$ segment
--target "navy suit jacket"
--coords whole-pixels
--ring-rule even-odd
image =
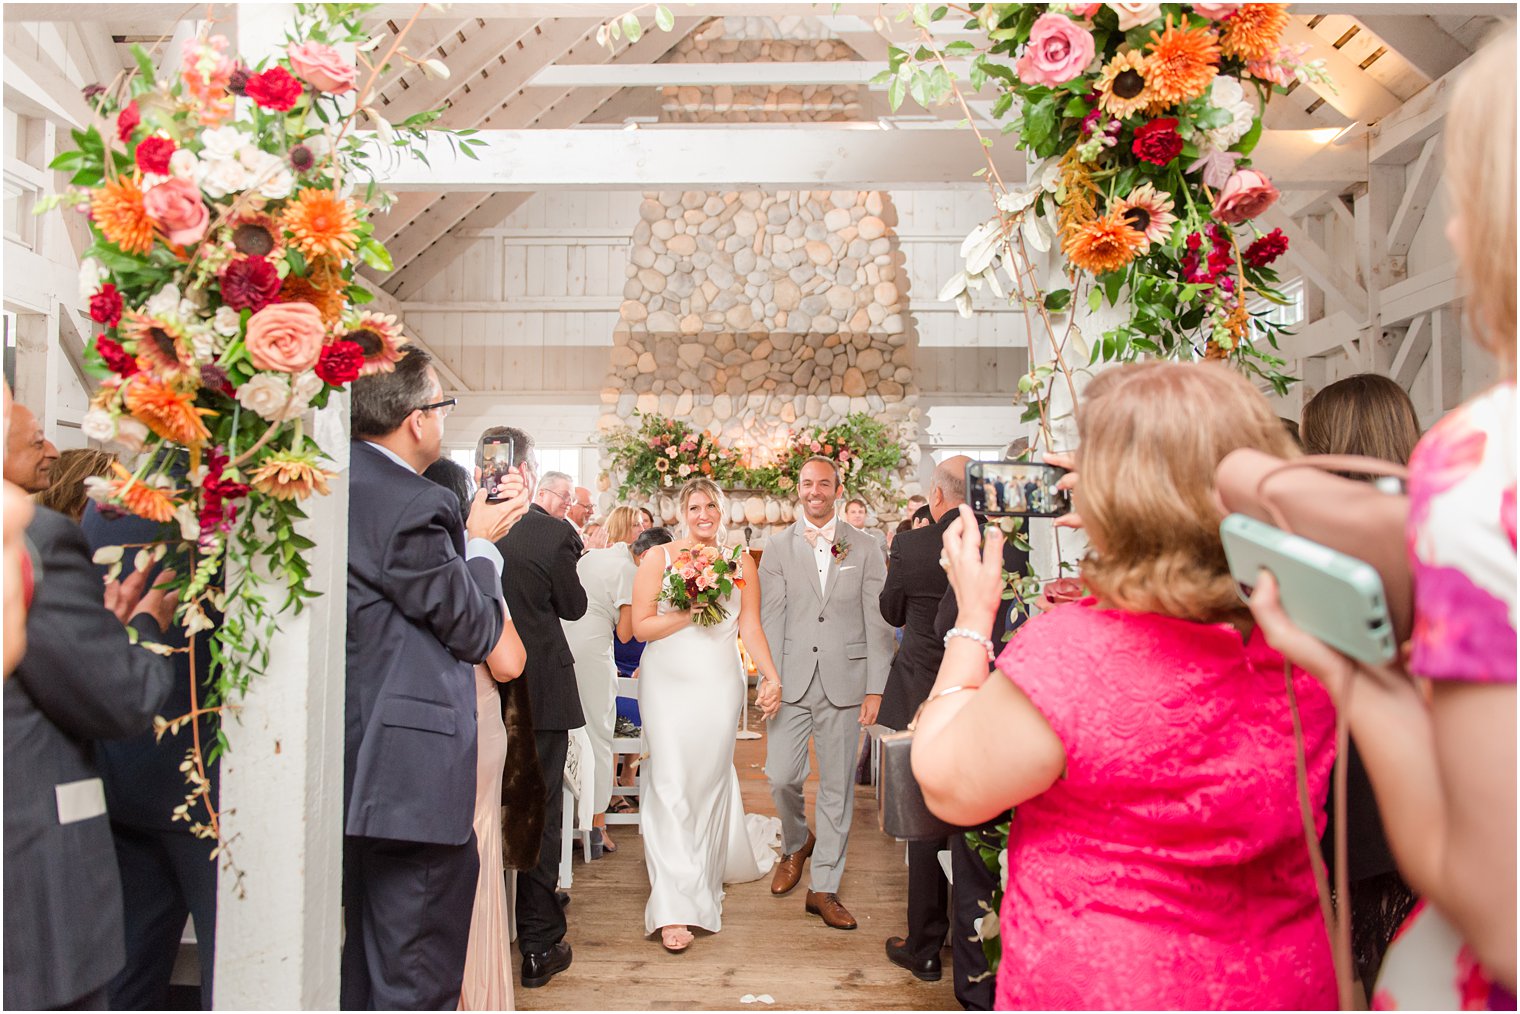
[[[486,559],[465,560],[465,536],[455,495],[399,464],[368,443],[352,441],[350,485],[345,740],[345,832],[350,835],[459,846],[470,839],[474,814],[476,771],[476,695],[472,665],[486,659],[504,628],[500,586],[494,566]]]

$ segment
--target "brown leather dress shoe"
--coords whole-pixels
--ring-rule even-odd
[[[778,896],[785,895],[797,886],[801,878],[803,863],[813,853],[816,842],[814,834],[810,831],[804,845],[799,851],[783,855],[776,866],[771,887],[771,894]]]
[[[832,928],[843,930],[854,930],[858,924],[834,893],[818,893],[808,890],[806,897],[805,909],[807,913],[820,916],[826,925]]]

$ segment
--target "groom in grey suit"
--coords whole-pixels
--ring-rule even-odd
[[[835,516],[841,480],[835,463],[818,456],[803,463],[797,479],[804,515],[794,526],[769,540],[759,565],[763,631],[781,670],[781,690],[762,683],[760,705],[769,713],[780,704],[770,724],[766,770],[782,826],[784,853],[773,877],[772,894],[785,895],[800,882],[802,863],[812,856],[811,878],[804,909],[836,929],[855,929],[857,924],[838,898],[853,807],[856,750],[861,727],[875,723],[895,641],[877,605],[885,577],[885,561],[877,543]],[[803,786],[809,772],[808,743],[811,736],[818,756],[820,782],[815,810],[816,836],[806,826]]]

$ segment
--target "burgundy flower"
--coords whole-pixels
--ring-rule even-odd
[[[176,148],[175,143],[169,139],[155,135],[144,139],[138,146],[135,154],[136,164],[143,172],[163,176],[168,176],[170,159]]]
[[[237,96],[244,96],[250,75],[248,68],[240,62],[231,73],[227,84],[228,91]]]
[[[137,104],[133,99],[117,116],[117,131],[119,139],[124,143],[128,141],[141,122],[141,115]]]
[[[292,108],[303,92],[303,87],[300,82],[281,66],[275,66],[264,72],[249,75],[245,88],[246,95],[261,107],[275,112],[285,112]]]
[[[232,261],[224,270],[221,277],[222,287],[221,295],[224,303],[236,310],[249,309],[256,313],[275,301],[281,289],[281,282],[276,269],[265,257],[251,256]]]
[[[132,376],[139,371],[136,359],[127,353],[119,343],[102,333],[96,337],[95,349],[108,368],[124,378]]]
[[[207,364],[200,367],[200,376],[202,385],[232,397],[236,396],[236,388],[231,384],[230,378],[225,369],[215,364]]]
[[[223,473],[231,460],[223,447],[218,446],[207,451],[207,474],[202,484],[203,502],[199,513],[200,537],[202,544],[208,543],[214,535],[229,533],[237,515],[237,506],[229,501],[244,498],[249,492],[249,485],[222,479]]]
[[[1259,237],[1249,245],[1242,255],[1243,262],[1252,267],[1259,268],[1267,267],[1288,250],[1288,239],[1280,229],[1274,229],[1270,232]]]
[[[116,327],[120,321],[123,309],[123,298],[113,283],[107,283],[89,299],[89,312],[92,320],[108,327]]]
[[[97,82],[85,86],[82,90],[83,97],[87,103],[94,104],[107,90],[105,86]]]
[[[1207,229],[1208,251],[1204,253],[1204,234],[1192,233],[1185,240],[1185,251],[1181,260],[1182,275],[1185,281],[1197,284],[1216,284],[1227,291],[1233,291],[1235,280],[1229,275],[1234,263],[1229,231],[1213,222]]]
[[[300,143],[291,148],[289,155],[289,163],[296,172],[307,172],[315,166],[315,157],[310,148]]]
[[[1164,166],[1173,160],[1182,150],[1184,142],[1177,131],[1178,121],[1174,118],[1163,118],[1154,120],[1137,129],[1132,146],[1133,153],[1141,159],[1159,166]]]
[[[364,364],[364,351],[358,343],[345,340],[338,340],[324,347],[315,369],[317,376],[325,382],[336,387],[349,383],[358,377]]]

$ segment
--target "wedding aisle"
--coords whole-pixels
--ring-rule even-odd
[[[804,883],[780,899],[769,895],[770,878],[729,888],[724,907],[724,931],[716,935],[700,934],[689,952],[672,956],[641,935],[643,910],[648,890],[640,836],[632,827],[614,828],[619,851],[589,864],[577,863],[568,922],[575,955],[573,967],[542,989],[516,991],[519,1010],[766,1009],[766,1003],[741,1004],[745,995],[770,995],[777,1009],[861,1009],[955,1010],[948,949],[943,955],[947,974],[937,983],[922,983],[885,960],[884,939],[904,930],[906,907],[906,871],[903,846],[882,835],[877,826],[877,808],[872,786],[858,786],[842,899],[861,924],[854,932],[833,931],[803,912]],[[738,742],[736,760],[747,812],[774,814],[764,770],[765,739]],[[816,773],[807,785],[808,812],[811,816],[817,782]],[[751,707],[750,728],[764,729],[757,712]]]

